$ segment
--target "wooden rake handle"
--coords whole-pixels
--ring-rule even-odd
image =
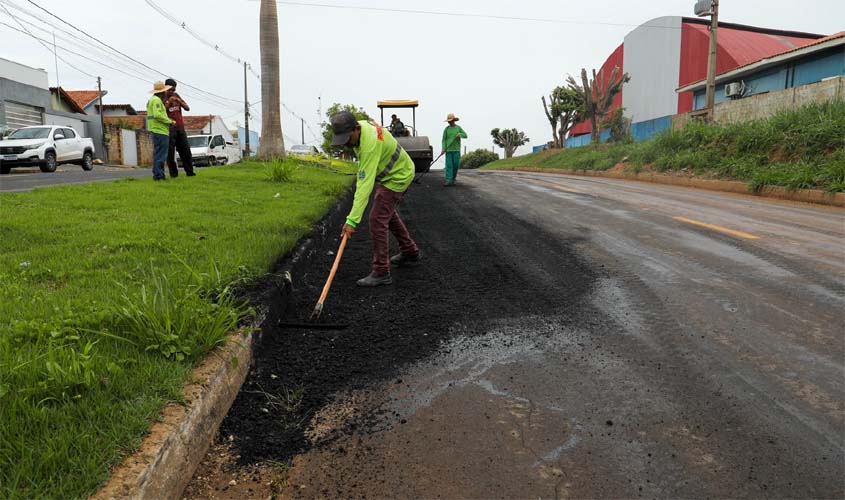
[[[346,245],[348,240],[347,234],[344,234],[341,241],[340,245],[328,278],[325,284],[317,304],[317,306],[321,308],[325,301],[338,268]]]

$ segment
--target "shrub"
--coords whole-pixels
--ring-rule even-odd
[[[300,165],[294,159],[287,159],[283,161],[276,160],[271,163],[268,167],[266,179],[268,182],[281,183],[290,182]]]
[[[464,155],[461,159],[460,166],[464,169],[475,169],[494,161],[498,160],[499,158],[498,154],[484,149],[478,149]]]

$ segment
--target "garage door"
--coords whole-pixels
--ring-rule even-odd
[[[42,108],[5,101],[6,124],[11,128],[19,128],[23,127],[43,124],[42,117]]]

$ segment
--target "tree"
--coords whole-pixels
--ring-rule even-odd
[[[562,148],[567,134],[577,120],[582,106],[582,102],[576,91],[568,88],[559,86],[551,91],[548,103],[545,96],[541,97],[545,113],[551,125],[553,134],[553,143],[555,148]]]
[[[514,128],[501,130],[495,127],[491,132],[495,145],[502,147],[505,151],[505,158],[511,158],[513,154],[518,147],[527,143],[531,140],[523,133]]]
[[[260,9],[260,37],[261,71],[262,117],[262,128],[261,139],[257,155],[258,159],[266,161],[278,158],[284,159],[286,155],[280,115],[281,105],[278,20],[276,0],[261,0]]]
[[[340,146],[331,146],[332,136],[333,135],[330,120],[331,116],[342,111],[349,111],[359,120],[369,120],[371,119],[364,109],[350,104],[342,105],[339,103],[335,103],[327,109],[326,116],[330,119],[323,123],[322,128],[323,143],[322,144],[323,151],[328,155],[334,157],[339,157],[342,153],[352,154],[351,149]]]
[[[498,160],[499,156],[495,153],[486,149],[478,149],[468,153],[461,157],[460,164],[461,169],[476,169],[488,163]]]
[[[591,124],[591,143],[598,143],[600,130],[598,124],[610,110],[614,97],[621,92],[624,84],[631,80],[627,73],[619,74],[620,70],[617,65],[612,71],[609,78],[605,79],[603,69],[597,76],[595,68],[592,72],[592,79],[588,80],[586,69],[582,69],[580,85],[570,74],[567,79],[568,87],[577,93],[583,104],[583,116],[589,119]]]

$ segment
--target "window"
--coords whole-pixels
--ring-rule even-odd
[[[67,128],[62,128],[61,130],[64,135],[65,135],[65,139],[71,139],[76,138],[76,133],[73,129]]]
[[[213,140],[212,141],[211,147],[219,147],[224,145],[225,143],[222,137],[223,136],[215,136]]]

